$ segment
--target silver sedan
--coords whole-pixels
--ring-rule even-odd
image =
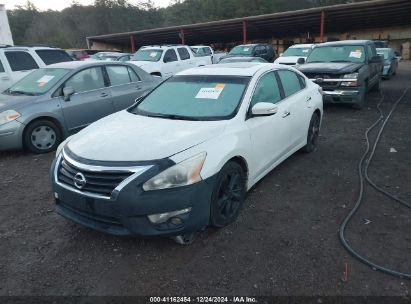
[[[161,79],[150,75],[134,65],[126,63],[108,62],[87,62],[76,61],[72,62],[59,63],[34,71],[5,91],[0,94],[0,150],[11,150],[24,148],[34,153],[46,153],[55,149],[64,138],[78,131],[93,122],[108,115],[126,108],[132,105],[138,97],[145,95],[160,83]]]

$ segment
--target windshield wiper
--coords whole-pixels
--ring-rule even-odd
[[[196,121],[200,120],[199,118],[195,117],[187,116],[183,116],[172,114],[153,114],[149,113],[151,114],[146,114],[146,116],[151,117],[168,119],[179,120],[183,120]]]
[[[16,90],[9,90],[11,89],[7,90],[7,93],[12,94],[17,94],[24,95],[33,96],[37,95],[37,94],[29,92],[22,91]]]
[[[334,60],[332,61],[329,62],[351,62],[353,61],[345,60]]]
[[[325,61],[308,61],[305,63],[320,63]]]

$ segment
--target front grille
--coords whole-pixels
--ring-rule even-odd
[[[306,73],[308,74],[304,74],[310,79],[314,79],[314,80],[319,78],[326,79],[335,79],[340,78],[340,75],[327,74],[317,73]],[[323,87],[334,87],[339,86],[339,82],[325,82],[321,83],[317,83]]]
[[[133,173],[131,172],[122,172],[118,173],[106,172],[97,172],[87,171],[83,169],[77,168],[64,159],[62,159],[58,171],[58,180],[63,184],[80,191],[103,196],[110,197],[114,189],[123,181]],[[82,188],[78,188],[75,183],[74,179],[77,173],[81,173],[85,179],[84,185]]]

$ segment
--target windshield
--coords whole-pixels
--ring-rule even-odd
[[[292,56],[300,56],[307,57],[310,53],[312,49],[310,47],[306,48],[300,48],[294,47],[296,48],[289,48],[283,53],[283,57]]]
[[[235,46],[229,53],[229,55],[251,55],[253,51],[254,46]]]
[[[219,61],[218,64],[230,63],[243,62],[267,62],[267,61],[261,58],[255,57],[235,57],[237,58],[230,57],[232,58],[228,57],[230,58],[224,58]]]
[[[335,46],[317,47],[312,50],[306,61],[307,63],[320,62],[353,62],[360,63],[364,62],[365,58],[364,46],[347,45],[345,46]]]
[[[387,49],[377,49],[377,53],[381,55],[383,55],[383,56],[385,60],[389,59],[389,50]]]
[[[233,116],[239,105],[250,78],[248,77],[222,76],[202,76],[176,76],[163,83],[131,110],[135,114],[172,119],[193,120],[220,120],[227,119]]]
[[[52,68],[43,68],[34,71],[9,88],[5,93],[12,94],[37,95],[43,94],[49,90],[61,79],[71,70],[66,69]]]
[[[163,50],[154,49],[146,50],[143,49],[136,52],[131,59],[133,61],[147,61],[156,62],[160,60],[163,52]]]

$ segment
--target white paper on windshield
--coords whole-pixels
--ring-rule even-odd
[[[308,53],[309,50],[307,49],[305,49],[301,51],[304,53]]]
[[[222,92],[224,88],[223,86],[217,86],[213,88],[201,88],[195,97],[197,99],[212,99],[217,100]]]
[[[38,80],[37,79],[37,83],[43,83],[45,84],[52,80],[55,76],[45,75],[42,77]]]
[[[362,52],[354,51],[350,52],[349,58],[350,57],[360,59],[362,55]]]
[[[158,52],[151,52],[149,56],[152,57],[156,57],[157,53]]]
[[[248,46],[247,48],[244,48],[243,51],[245,52],[249,51],[249,50]]]

